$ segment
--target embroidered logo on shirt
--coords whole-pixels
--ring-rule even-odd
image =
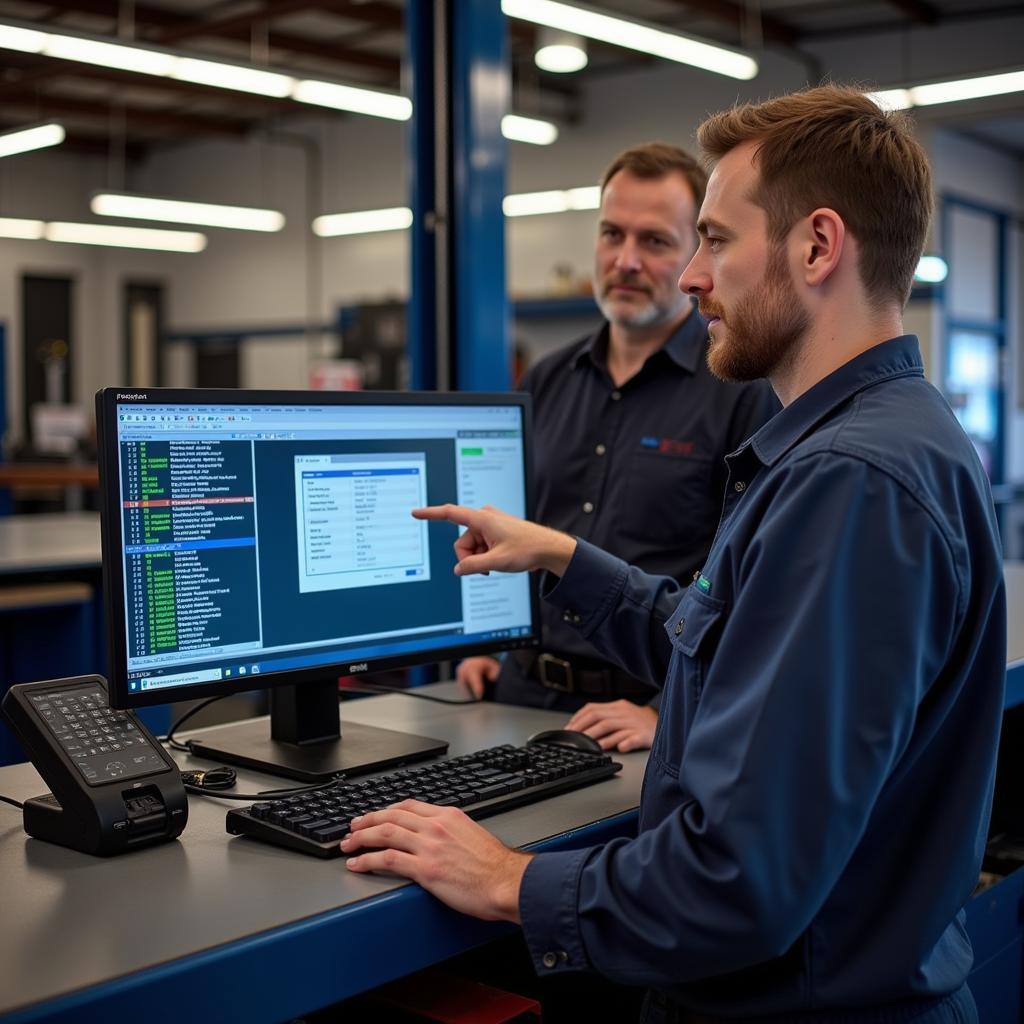
[[[702,574],[700,574],[696,581],[697,588],[706,594],[710,594],[712,585],[710,580]]]
[[[692,455],[695,451],[695,442],[666,438],[660,438],[649,436],[643,436],[640,440],[641,446],[661,454],[674,455]]]

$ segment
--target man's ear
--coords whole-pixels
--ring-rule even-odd
[[[837,212],[829,208],[820,208],[815,210],[802,221],[797,238],[800,257],[799,271],[808,287],[819,287],[826,282],[839,266],[846,243],[846,229],[842,218]]]

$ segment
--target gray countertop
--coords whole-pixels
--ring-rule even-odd
[[[0,1015],[240,940],[396,890],[407,883],[397,879],[350,875],[339,858],[325,861],[227,834],[223,825],[227,801],[190,796],[189,822],[180,840],[110,859],[94,858],[25,836],[18,809],[0,804]],[[449,739],[452,755],[505,742],[521,744],[531,732],[564,724],[564,714],[488,704],[460,707],[435,704],[399,696],[386,696],[343,704],[343,719]],[[637,808],[645,754],[620,755],[625,769],[613,780],[487,819],[484,824],[509,845],[525,846]],[[46,791],[32,767],[26,764],[0,769],[0,792],[20,800]],[[246,792],[283,783],[242,770],[238,780]],[[442,684],[434,690],[456,694],[455,684]],[[182,754],[181,764],[209,765]]]
[[[88,569],[99,569],[101,565],[100,525],[98,513],[53,513],[0,517],[0,574]]]

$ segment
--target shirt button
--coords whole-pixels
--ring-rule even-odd
[[[737,481],[734,485],[734,490],[738,493],[742,493],[745,489],[746,485],[744,481]]]
[[[677,623],[674,631],[676,636],[679,636],[682,632],[685,626],[685,618],[680,618]]]
[[[585,513],[589,514],[594,511],[594,506],[592,502],[588,501],[583,504],[582,508]]]
[[[559,960],[556,953],[548,951],[543,955],[542,960],[543,965],[548,968],[554,968]]]
[[[603,444],[598,444],[595,448],[595,453],[599,456],[603,456],[606,452],[606,446]]]
[[[580,615],[571,609],[566,609],[563,615],[563,621],[571,624],[578,625],[581,623],[582,619]]]
[[[619,401],[622,396],[620,390],[616,390],[612,392],[610,396],[613,401]]]

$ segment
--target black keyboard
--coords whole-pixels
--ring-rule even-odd
[[[442,806],[462,807],[471,818],[479,819],[610,778],[623,767],[609,756],[548,744],[536,744],[522,747],[505,745],[420,766],[414,766],[372,778],[339,782],[330,787],[228,811],[225,825],[230,834],[248,836],[322,858],[340,856],[339,842],[348,832],[351,818],[411,798]]]

